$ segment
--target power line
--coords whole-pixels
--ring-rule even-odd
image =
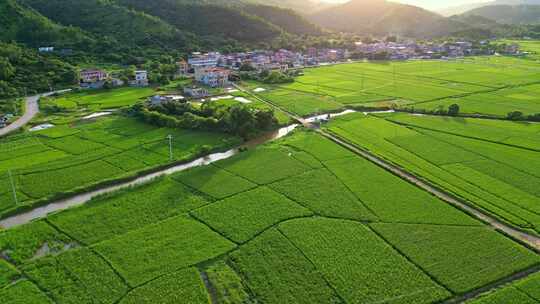
[[[8,173],[12,190],[13,196],[15,203],[16,206],[18,206],[18,200],[16,191],[15,186],[12,175],[11,170],[8,170]]]

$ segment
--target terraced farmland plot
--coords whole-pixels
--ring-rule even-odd
[[[455,293],[463,293],[472,289],[486,285],[495,281],[499,278],[504,277],[536,265],[540,264],[540,257],[533,252],[513,242],[501,235],[486,227],[462,227],[452,226],[422,225],[376,224],[370,224],[380,235],[428,273]]]
[[[40,291],[38,287],[31,282],[27,280],[22,280],[10,286],[0,289],[0,298],[4,303],[15,304],[50,304],[54,303],[47,295]]]
[[[68,105],[68,108],[81,107],[87,107],[94,110],[118,108],[131,105],[137,103],[143,98],[151,96],[155,91],[151,88],[121,88],[109,91],[105,90],[90,90],[74,93],[69,93],[53,99],[48,102],[64,106]]]
[[[0,289],[1,289],[15,281],[20,275],[19,271],[14,267],[4,260],[0,260]]]
[[[12,211],[23,206],[31,205],[36,201],[48,199],[59,195],[83,190],[101,183],[124,177],[133,176],[140,172],[171,163],[167,135],[173,135],[173,161],[186,161],[200,155],[202,150],[209,149],[223,150],[239,143],[241,139],[226,134],[159,128],[136,121],[130,118],[118,116],[111,116],[90,122],[69,126],[58,126],[26,136],[8,137],[0,143],[0,149],[13,157],[0,159],[0,213]],[[17,192],[17,205],[13,196],[11,182],[7,170],[12,170],[13,184]]]
[[[467,137],[490,141],[515,145],[521,147],[540,150],[540,124],[523,122],[515,122],[496,120],[465,118],[433,116],[425,115],[422,116],[403,113],[395,113],[391,114],[377,115],[388,120],[409,126]]]
[[[292,201],[286,197],[273,191],[266,187],[262,187],[245,192],[196,210],[192,213],[195,217],[239,244],[249,240],[266,229],[282,221],[292,218],[312,215],[312,212]]]
[[[215,293],[211,298],[219,303],[227,304],[244,303],[250,303],[254,301],[249,293],[242,280],[232,267],[230,266],[228,261],[218,260],[220,261],[214,261],[212,264],[204,266],[202,272],[207,276],[209,284],[214,288]]]
[[[277,86],[259,95],[292,112],[304,116],[325,110],[334,111],[349,105],[396,105],[433,110],[441,106],[447,108],[450,104],[459,103],[464,113],[477,113],[503,116],[512,111],[521,111],[527,114],[540,113],[540,100],[536,97],[539,90],[535,80],[540,76],[540,69],[526,59],[481,57],[462,60],[444,61],[369,62],[337,65],[304,70],[305,75],[297,78],[294,83]]]
[[[316,113],[326,113],[339,110],[344,108],[344,105],[335,101],[333,97],[329,96],[324,96],[299,92],[297,91],[283,91],[283,93],[279,93],[279,88],[259,95],[263,98],[270,101],[287,110],[298,114],[302,116],[307,116]]]
[[[193,188],[217,199],[221,199],[256,187],[256,185],[238,176],[236,176],[220,168],[211,165],[209,166],[196,168],[174,175],[173,179],[177,180]]]
[[[288,146],[304,151],[310,154],[320,161],[324,161],[354,156],[354,154],[340,146],[334,144],[327,139],[320,136],[312,132],[297,132],[293,136],[283,139],[282,144]]]
[[[133,290],[118,303],[123,304],[132,304],[156,303],[165,304],[188,303],[208,303],[208,296],[205,288],[198,271],[194,268],[187,268],[159,278]]]
[[[492,142],[503,138],[504,132],[508,129],[508,135],[513,136],[521,130],[525,130],[522,136],[534,137],[535,126],[531,126],[500,122],[496,123],[475,119],[462,120],[450,118],[447,131],[437,124],[445,121],[441,118],[406,116],[402,113],[393,115],[381,115],[382,118],[366,117],[359,115],[349,115],[337,119],[328,125],[329,130],[350,141],[381,156],[445,189],[458,195],[477,207],[496,216],[505,221],[524,228],[539,231],[538,202],[538,187],[539,181],[536,175],[540,166],[539,152]],[[460,123],[468,125],[479,130],[477,137],[485,137],[486,140],[467,138],[470,133]],[[393,123],[383,118],[409,124],[416,123],[421,124],[423,128],[404,126]],[[497,131],[490,132],[489,126],[502,125]],[[454,164],[443,165],[446,158],[450,158]],[[431,126],[442,131],[431,131],[424,128]],[[478,156],[479,160],[474,160],[474,155]],[[452,131],[460,135],[451,135]]]
[[[281,193],[317,214],[325,216],[361,220],[375,220],[376,216],[359,200],[349,190],[336,176],[326,169],[321,169],[308,172],[304,174],[283,180],[274,184],[268,186],[277,192]]]
[[[526,278],[497,290],[480,296],[479,298],[466,302],[468,304],[504,304],[508,303],[525,304],[535,304],[540,303],[540,274],[536,273],[527,278]]]
[[[347,221],[323,219],[300,219],[281,224],[279,228],[306,256],[324,276],[342,298],[348,303],[432,303],[448,297],[450,293],[393,249],[368,228],[361,224]]]
[[[94,249],[106,258],[125,279],[132,286],[138,286],[160,276],[218,256],[234,248],[234,245],[199,222],[179,216],[143,228],[95,245]]]
[[[380,220],[390,222],[424,223],[443,224],[476,225],[481,224],[456,209],[414,186],[387,172],[366,160],[358,158],[350,158],[334,161],[325,162],[327,166]]]
[[[203,206],[209,202],[205,198],[195,194],[185,186],[169,179],[165,179],[160,181],[127,190],[108,197],[98,198],[77,209],[73,209],[51,217],[50,221],[56,226],[84,244],[92,244],[112,238],[143,227],[187,212],[193,209]]]
[[[293,156],[295,151],[289,151],[283,148],[269,147],[265,147],[244,153],[236,157],[216,163],[217,166],[245,178],[250,181],[262,185],[271,183],[281,179],[300,174],[311,169],[310,167],[302,162],[297,160]],[[265,170],[262,173],[261,171],[263,165]]]
[[[249,288],[261,302],[270,304],[293,303],[303,304],[318,303],[342,303],[338,296],[326,282],[321,272],[305,257],[303,253],[290,242],[284,235],[272,228],[231,254],[231,263],[245,281]]]
[[[91,303],[95,302],[104,303],[114,303],[127,292],[128,288],[120,277],[109,266],[106,261],[88,249],[77,249],[65,253],[57,257],[53,257],[42,259],[34,263],[29,264],[24,267],[25,273],[42,288],[48,292],[54,299],[58,303]]]

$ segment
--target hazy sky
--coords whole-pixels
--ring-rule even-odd
[[[392,0],[390,1],[405,3],[423,7],[429,9],[437,9],[456,6],[462,5],[470,3],[488,2],[490,0]],[[347,2],[347,0],[323,0],[329,2],[341,3],[342,2]]]

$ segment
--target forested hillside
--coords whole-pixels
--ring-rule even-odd
[[[67,46],[88,45],[93,40],[80,30],[72,27],[64,27],[54,23],[39,14],[20,5],[14,0],[4,0],[0,2],[0,41],[14,41],[26,44],[34,47],[53,44],[60,46]]]
[[[428,11],[414,6],[400,4],[383,0],[353,0],[345,4],[327,9],[311,15],[309,19],[313,22],[323,27],[339,31],[344,31],[362,34],[368,33],[378,35],[393,34],[417,37],[431,37],[450,34],[453,31],[457,31],[464,27],[462,24],[454,22],[437,14]]]
[[[179,30],[156,17],[130,10],[109,1],[93,0],[73,0],[68,3],[63,0],[18,0],[48,18],[62,25],[76,27],[100,36],[100,39],[109,39],[130,48],[137,47],[144,47],[157,48],[161,46],[186,50],[195,47],[197,41],[194,36]]]
[[[156,1],[134,0],[115,0],[116,3],[122,6],[149,14],[167,22],[178,29],[182,29],[203,36],[219,36],[245,42],[267,41],[276,37],[280,34],[280,30],[275,26],[260,18],[247,14],[236,8],[228,6],[212,5],[201,5],[189,3],[180,0],[164,0]]]
[[[0,99],[34,93],[48,91],[51,86],[66,85],[70,85],[76,83],[77,79],[77,75],[74,67],[60,60],[40,55],[37,52],[14,44],[0,43]]]
[[[318,35],[322,33],[322,29],[309,22],[308,20],[291,9],[285,9],[267,5],[245,5],[243,8],[245,12],[261,18],[279,27],[289,33],[300,35]]]
[[[491,5],[474,9],[464,14],[468,16],[479,16],[496,21],[500,23],[521,25],[526,24],[540,24],[540,5]]]

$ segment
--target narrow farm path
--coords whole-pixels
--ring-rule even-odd
[[[240,86],[236,85],[236,88],[248,94],[252,97],[273,107],[288,114],[291,118],[299,122],[306,127],[314,129],[320,134],[330,140],[340,145],[383,168],[430,193],[448,203],[464,211],[489,225],[495,229],[515,239],[520,241],[540,253],[540,238],[512,227],[487,214],[482,211],[463,202],[453,195],[434,186],[401,168],[367,151],[360,148],[353,144],[326,131],[316,128],[307,120],[279,106],[256,95]]]

